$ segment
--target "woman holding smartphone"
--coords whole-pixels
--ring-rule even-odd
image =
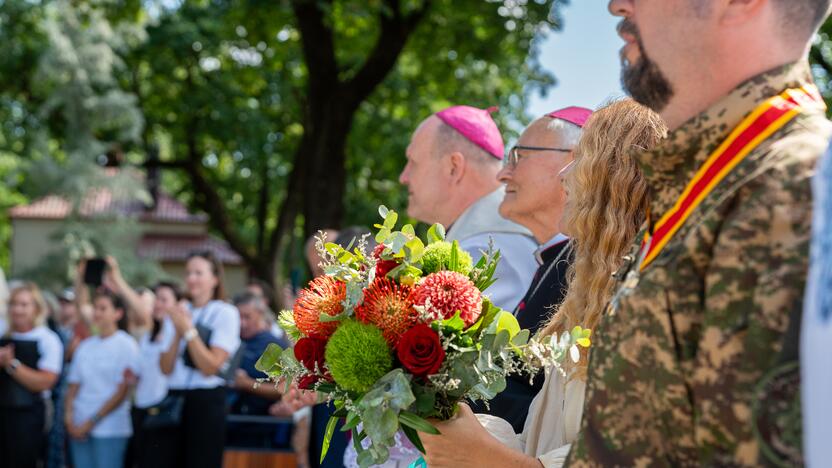
[[[65,405],[65,422],[70,439],[71,453],[74,466],[78,468],[99,467],[120,467],[124,465],[124,457],[128,441],[132,433],[128,395],[131,385],[139,371],[139,351],[135,340],[123,330],[126,319],[124,306],[118,296],[108,292],[96,293],[93,303],[93,322],[98,331],[98,335],[86,339],[79,346],[75,354],[68,378],[69,385]]]
[[[32,283],[25,283],[9,292],[8,324],[0,323],[0,402],[0,466],[35,467],[42,452],[43,435],[46,424],[45,400],[49,398],[51,390],[57,382],[63,364],[63,348],[60,337],[43,325],[47,314],[46,305],[37,286]]]
[[[164,444],[164,431],[144,427],[144,422],[151,408],[160,403],[168,395],[168,376],[163,373],[160,366],[160,355],[168,349],[174,333],[172,327],[164,327],[164,322],[170,310],[176,307],[182,296],[180,288],[172,282],[159,282],[153,289],[155,296],[151,328],[142,335],[139,341],[141,360],[141,375],[137,385],[134,400],[133,420],[134,424],[134,460],[139,468],[146,467],[155,467],[165,462],[158,456],[156,449]]]
[[[167,461],[172,466],[208,468],[222,466],[226,416],[226,401],[225,380],[217,375],[240,345],[240,319],[236,308],[226,302],[222,276],[222,265],[212,252],[191,253],[187,261],[185,284],[190,303],[181,303],[170,311],[170,318],[164,326],[173,328],[173,337],[170,347],[162,355],[160,360],[162,372],[169,375],[170,394],[182,396],[184,403],[179,424],[168,431],[165,445],[159,448],[159,458]]]

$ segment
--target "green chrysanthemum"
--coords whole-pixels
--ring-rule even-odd
[[[345,320],[337,329],[330,338],[325,348],[325,359],[330,372],[336,383],[346,390],[365,392],[382,377],[393,368],[392,353],[380,329],[372,325],[366,324],[353,320]]]
[[[445,241],[440,241],[429,244],[425,249],[422,259],[422,269],[425,275],[445,270],[450,270],[449,266],[451,257],[452,244]],[[472,257],[462,249],[458,249],[458,267],[454,271],[467,276],[470,272],[472,268]]]

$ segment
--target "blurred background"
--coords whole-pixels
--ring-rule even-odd
[[[302,254],[303,240],[318,229],[373,224],[379,203],[403,212],[407,195],[397,180],[411,133],[424,117],[449,105],[500,106],[497,118],[509,143],[532,117],[570,104],[594,107],[619,94],[617,49],[621,46],[604,0],[382,0],[276,1],[2,0],[0,8],[0,179],[0,265],[9,278],[27,278],[55,291],[66,286],[78,258],[114,255],[133,285],[164,276],[180,277],[185,254],[196,249],[213,249],[225,263],[231,290],[241,289],[250,276],[280,287],[300,285],[308,276]],[[812,54],[816,73],[826,94],[832,54],[827,26]]]

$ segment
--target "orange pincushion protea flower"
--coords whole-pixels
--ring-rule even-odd
[[[482,307],[482,299],[481,294],[474,284],[466,276],[454,271],[441,271],[427,276],[413,290],[412,298],[415,305],[422,306],[429,300],[432,307],[438,311],[444,319],[450,318],[458,311],[467,328],[479,319]]]
[[[300,291],[293,309],[294,318],[298,329],[308,336],[327,338],[333,333],[338,326],[339,322],[320,322],[319,317],[323,314],[335,316],[343,312],[343,302],[346,296],[346,284],[326,275],[312,279],[307,288]]]
[[[410,300],[411,288],[384,277],[377,277],[371,285],[365,289],[363,302],[355,311],[356,316],[360,321],[377,326],[382,332],[388,343],[394,345],[400,336],[415,324],[418,314],[412,306],[412,301]]]

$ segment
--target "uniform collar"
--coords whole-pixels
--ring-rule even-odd
[[[651,210],[654,222],[671,208],[686,186],[711,153],[724,141],[737,125],[759,105],[767,99],[789,88],[798,87],[813,82],[808,62],[800,61],[779,67],[754,77],[741,84],[713,106],[689,120],[679,128],[671,132],[661,145],[653,149],[636,155],[652,193]]]
[[[539,246],[537,250],[535,250],[534,255],[539,265],[541,265],[550,260],[556,257],[563,245],[570,239],[563,234],[559,233],[545,243]]]

